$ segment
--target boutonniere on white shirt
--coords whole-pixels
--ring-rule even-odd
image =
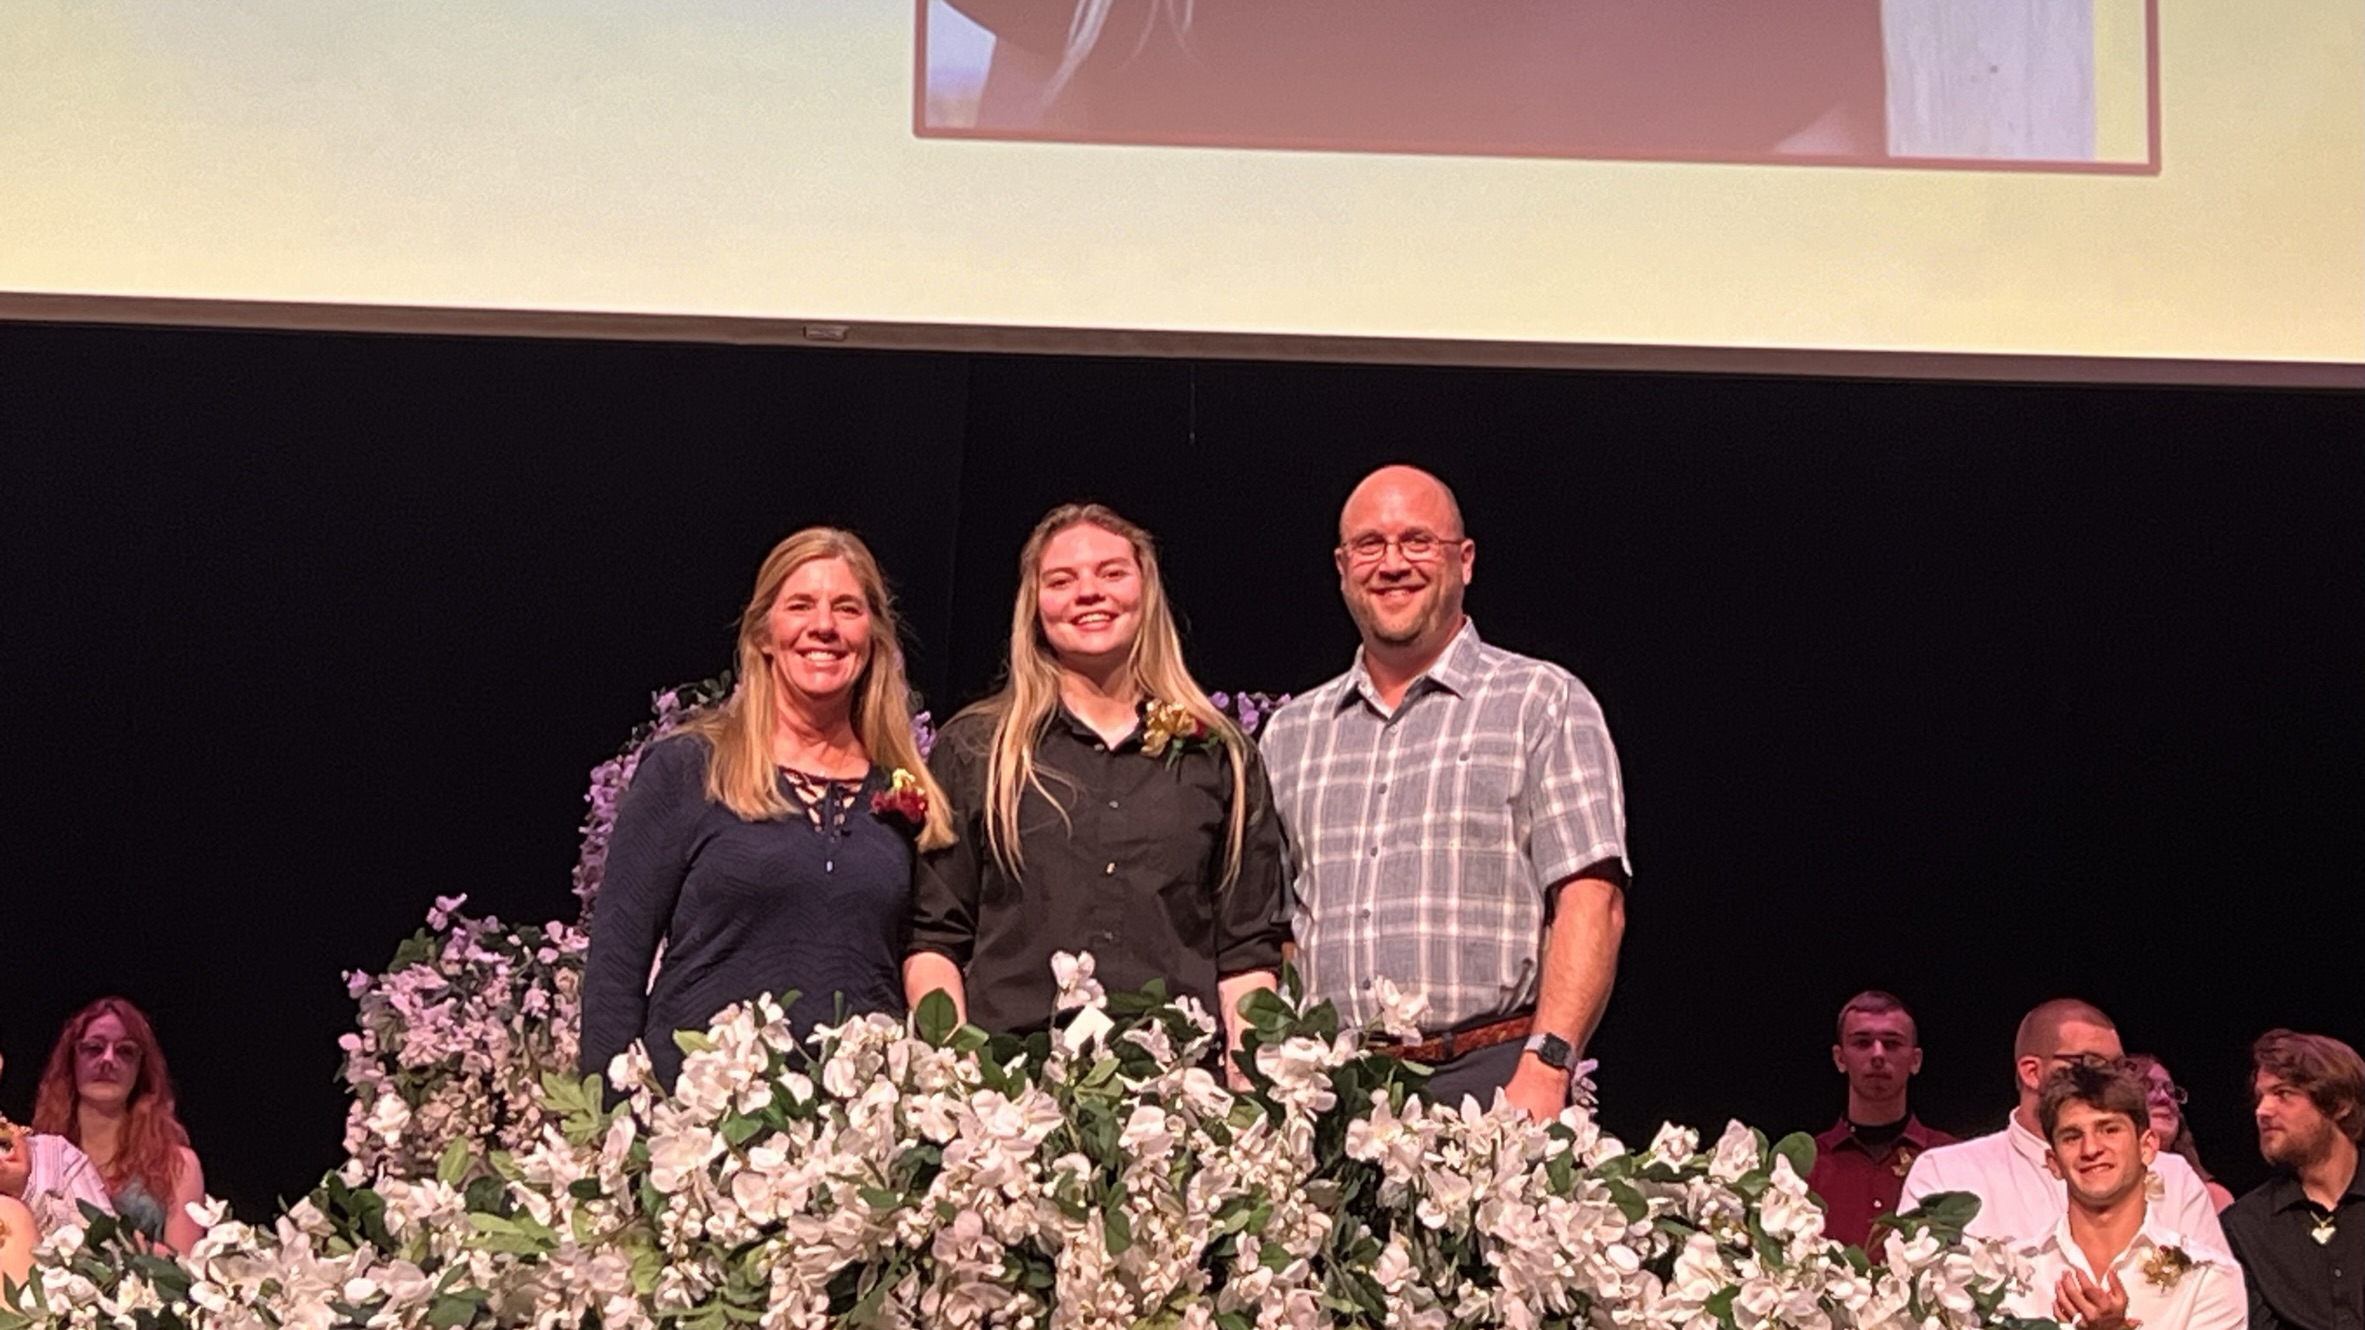
[[[2194,1260],[2179,1246],[2165,1246],[2156,1249],[2143,1263],[2143,1274],[2148,1282],[2164,1291],[2172,1290],[2186,1272],[2194,1266]]]

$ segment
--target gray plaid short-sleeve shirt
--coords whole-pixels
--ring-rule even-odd
[[[1310,998],[1333,1000],[1345,1022],[1358,1025],[1375,1014],[1370,981],[1383,976],[1429,1000],[1424,1026],[1435,1032],[1531,1006],[1537,994],[1546,887],[1607,861],[1627,870],[1620,770],[1598,703],[1579,680],[1556,665],[1488,646],[1468,622],[1435,666],[1412,684],[1392,713],[1382,707],[1362,665],[1285,705],[1260,740],[1292,854],[1297,961]]]

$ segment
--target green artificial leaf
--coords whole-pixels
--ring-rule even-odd
[[[1273,990],[1258,988],[1250,991],[1239,1002],[1238,1011],[1258,1032],[1279,1038],[1285,1037],[1296,1015],[1287,1002]]]
[[[735,1114],[726,1118],[722,1125],[720,1133],[723,1139],[729,1146],[738,1147],[768,1130],[768,1125],[762,1118]]]
[[[425,1322],[433,1330],[454,1330],[467,1325],[474,1319],[480,1307],[480,1300],[449,1293],[438,1296],[428,1309]]]
[[[1811,1174],[1816,1160],[1816,1149],[1813,1137],[1805,1132],[1794,1132],[1784,1138],[1773,1147],[1773,1154],[1790,1162],[1793,1172],[1803,1181]]]
[[[915,1027],[919,1038],[933,1047],[943,1047],[961,1022],[951,997],[944,990],[936,989],[925,995],[914,1010]]]
[[[433,935],[423,928],[399,944],[387,968],[388,975],[418,965],[432,963],[435,957],[437,945]]]
[[[1111,1205],[1103,1210],[1103,1234],[1106,1247],[1111,1256],[1121,1255],[1132,1246],[1132,1231],[1129,1218],[1120,1206]]]
[[[1639,1222],[1648,1214],[1648,1206],[1641,1194],[1631,1183],[1622,1178],[1605,1179],[1605,1187],[1612,1200],[1629,1223]]]
[[[457,1187],[466,1176],[472,1161],[472,1154],[469,1141],[465,1138],[455,1138],[444,1151],[436,1169],[436,1177],[444,1186]]]
[[[587,1201],[598,1199],[605,1193],[599,1178],[587,1176],[570,1182],[567,1191],[574,1199]]]
[[[875,1211],[882,1213],[888,1213],[900,1208],[905,1201],[901,1193],[883,1188],[866,1186],[859,1189],[858,1193],[862,1200]]]
[[[676,1030],[672,1036],[678,1049],[685,1054],[712,1052],[718,1047],[706,1034],[689,1030]]]

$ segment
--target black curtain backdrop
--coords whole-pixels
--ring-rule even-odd
[[[1820,1129],[1842,1102],[1827,1056],[1832,1011],[1859,987],[1890,987],[1917,1007],[1930,1062],[1916,1093],[1924,1117],[1967,1134],[2001,1123],[2016,1016],[2045,996],[2088,995],[2179,1074],[2210,1166],[2238,1188],[2260,1177],[2242,1089],[2248,1040],[2279,1023],[2365,1041],[2354,847],[2365,800],[2365,400],[2356,395],[893,354],[830,350],[103,329],[0,325],[0,673],[9,733],[0,918],[0,1107],[21,1120],[59,1022],[93,996],[120,991],[155,1016],[213,1189],[253,1218],[337,1162],[343,1115],[336,1040],[352,1017],[339,972],[379,967],[439,894],[509,918],[564,918],[585,776],[644,714],[650,689],[716,672],[756,562],[777,537],[816,520],[850,524],[872,542],[900,590],[918,683],[941,715],[996,681],[1021,537],[1052,503],[1099,497],[1157,532],[1197,673],[1210,688],[1300,690],[1344,668],[1354,641],[1329,562],[1337,505],[1366,468],[1396,459],[1431,467],[1457,487],[1480,551],[1470,610],[1489,639],[1569,665],[1601,696],[1624,759],[1636,873],[1621,980],[1597,1052],[1609,1125],[1639,1141],[1662,1120]]]

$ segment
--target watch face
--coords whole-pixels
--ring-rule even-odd
[[[1573,1050],[1568,1041],[1555,1034],[1545,1033],[1531,1040],[1529,1047],[1546,1066],[1559,1070],[1566,1070],[1570,1066]]]

